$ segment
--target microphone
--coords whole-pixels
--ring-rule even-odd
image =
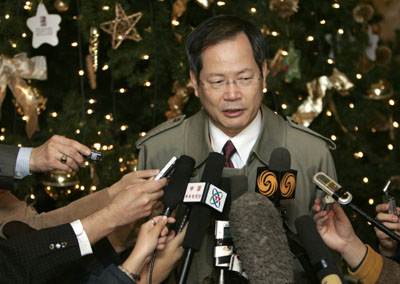
[[[281,284],[294,283],[294,265],[293,256],[290,252],[285,232],[282,226],[282,220],[270,199],[260,197],[258,193],[252,192],[248,192],[232,202],[229,216],[231,229],[234,245],[237,250],[242,262],[243,268],[251,284]]]
[[[323,172],[319,172],[314,175],[313,179],[313,183],[323,190],[326,193],[330,196],[334,198],[338,203],[342,205],[346,205],[350,203],[352,200],[352,195],[348,192],[341,188],[342,187],[331,178]]]
[[[191,210],[189,219],[189,223],[182,246],[186,249],[186,253],[181,274],[178,283],[181,284],[186,283],[187,278],[194,252],[199,251],[202,243],[203,237],[208,227],[211,214],[211,208],[207,207],[202,204],[194,204]],[[219,153],[213,152],[208,156],[203,174],[201,180],[203,182],[215,185],[219,184],[222,172],[225,162],[225,157]]]
[[[185,191],[187,185],[191,177],[195,163],[194,159],[186,155],[182,155],[177,161],[175,165],[175,169],[171,176],[167,185],[163,197],[163,202],[165,209],[162,215],[170,216],[173,209],[182,201]]]
[[[295,225],[299,235],[302,241],[308,256],[315,272],[318,280],[322,284],[339,284],[346,283],[341,272],[340,272],[335,263],[329,249],[325,244],[321,238],[316,228],[316,225],[311,216],[305,215],[300,217],[295,220]]]
[[[290,169],[291,163],[291,159],[289,151],[283,147],[275,148],[271,154],[268,167],[260,167],[257,169],[256,192],[268,197],[270,200],[274,201],[276,207],[278,207],[281,199],[291,199],[295,198],[295,192],[297,171]]]
[[[319,172],[314,175],[313,180],[314,184],[315,184],[322,190],[327,194],[334,198],[338,203],[343,205],[347,205],[354,211],[358,213],[362,216],[374,226],[378,228],[394,240],[400,243],[400,236],[396,234],[387,227],[373,218],[372,218],[367,214],[355,205],[356,204],[351,203],[352,199],[352,194],[347,191],[344,191],[338,183],[337,183],[331,178],[323,172]]]
[[[211,152],[207,158],[204,170],[200,181],[204,182],[208,182],[209,184],[218,185],[224,167],[225,159],[221,154],[215,152]],[[190,215],[191,207],[192,206],[188,206],[185,211],[180,224],[177,230],[177,233],[181,232],[187,222]]]

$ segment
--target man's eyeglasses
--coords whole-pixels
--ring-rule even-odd
[[[230,84],[234,84],[239,88],[243,88],[251,86],[254,83],[261,80],[261,76],[257,78],[255,77],[242,77],[230,80],[219,80],[208,82],[204,82],[200,80],[200,83],[204,86],[208,88],[208,87],[214,90],[222,90]]]

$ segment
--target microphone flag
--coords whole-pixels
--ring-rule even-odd
[[[268,167],[258,167],[257,170],[257,175],[256,186],[255,191],[267,197],[272,201],[280,200],[285,199],[294,199],[295,197],[296,180],[297,176],[297,171],[290,169],[286,171],[279,171],[271,169]]]

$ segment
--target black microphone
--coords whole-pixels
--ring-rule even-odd
[[[285,284],[294,282],[294,265],[293,256],[290,251],[285,233],[282,224],[282,220],[273,204],[269,199],[261,197],[258,193],[252,192],[248,192],[232,202],[229,216],[230,224],[234,245],[237,250],[243,265],[243,269],[251,284]]]
[[[170,216],[173,209],[182,201],[186,188],[187,184],[188,184],[192,174],[195,163],[194,159],[186,155],[182,155],[177,161],[175,165],[175,169],[170,178],[164,192],[163,198],[163,202],[165,209],[162,215]]]
[[[187,278],[194,252],[199,251],[205,233],[208,227],[211,214],[211,208],[202,204],[194,204],[191,210],[189,219],[189,223],[182,246],[186,249],[186,253],[181,274],[178,283],[181,284],[186,283]],[[201,180],[202,182],[206,182],[215,185],[219,184],[222,172],[225,162],[225,157],[219,153],[213,152],[208,156],[203,174]]]
[[[261,167],[257,169],[256,192],[266,196],[275,203],[275,207],[279,207],[281,199],[291,199],[295,198],[295,192],[297,171],[290,169],[291,165],[291,157],[289,151],[283,147],[275,148],[271,154],[268,167]]]
[[[295,225],[314,270],[317,277],[321,284],[339,284],[346,283],[341,272],[339,270],[336,265],[328,247],[325,244],[321,238],[316,228],[316,225],[311,216],[305,215],[300,217],[295,220]]]
[[[202,182],[207,182],[217,186],[220,180],[225,162],[224,157],[220,154],[215,152],[211,152],[207,158],[204,170],[202,176],[200,180]],[[182,218],[181,222],[177,230],[177,234],[181,232],[186,224],[190,215],[191,210],[191,206],[187,206]]]

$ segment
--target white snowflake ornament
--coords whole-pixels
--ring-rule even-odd
[[[55,47],[58,43],[57,33],[60,29],[59,25],[61,21],[61,17],[56,14],[48,14],[47,10],[44,4],[40,3],[37,9],[36,16],[27,19],[27,25],[32,32],[33,32],[32,43],[33,48],[38,48],[42,43],[47,43]]]

